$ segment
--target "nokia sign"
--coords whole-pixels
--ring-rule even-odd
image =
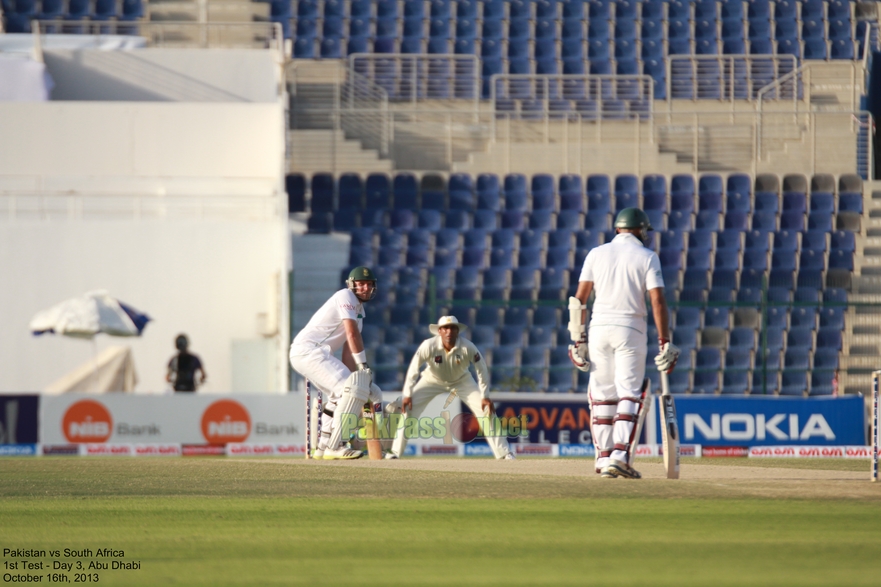
[[[810,445],[863,445],[866,441],[864,398],[858,396],[838,398],[728,397],[714,397],[678,396],[676,400],[680,430],[683,436],[683,442],[711,446]]]

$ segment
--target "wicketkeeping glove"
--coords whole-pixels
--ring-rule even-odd
[[[589,358],[588,344],[585,335],[580,340],[569,345],[568,349],[569,357],[570,359],[577,369],[584,372],[589,372],[590,363]]]
[[[659,371],[664,372],[668,374],[672,372],[680,355],[681,350],[666,339],[659,339],[659,346],[660,350],[655,359],[655,363]]]

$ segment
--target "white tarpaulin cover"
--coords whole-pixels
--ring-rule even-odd
[[[132,317],[120,304],[117,300],[111,297],[103,290],[89,292],[79,298],[72,298],[36,314],[29,325],[34,334],[54,333],[74,337],[92,339],[96,333],[104,333],[115,336],[138,336],[143,327],[139,329]]]
[[[93,360],[88,361],[48,386],[44,391],[51,394],[74,392],[104,393],[109,392],[133,392],[138,380],[130,347],[124,346],[114,346],[106,349]]]

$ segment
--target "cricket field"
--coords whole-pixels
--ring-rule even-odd
[[[881,585],[881,483],[871,484],[866,460],[797,460],[683,459],[681,480],[665,480],[659,458],[636,461],[644,480],[600,479],[588,459],[521,459],[514,461],[451,458],[332,462],[285,459],[186,458],[84,458],[43,457],[0,459],[0,583],[99,583],[103,585],[495,585],[845,586]]]

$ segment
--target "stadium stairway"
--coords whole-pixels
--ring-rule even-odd
[[[854,271],[848,300],[854,304],[847,309],[845,320],[846,327],[841,357],[840,388],[846,393],[861,393],[868,398],[871,394],[871,372],[881,368],[881,347],[878,342],[881,338],[881,181],[863,181],[863,200],[865,208],[858,219],[850,218],[849,223],[860,222],[859,229],[856,235],[856,253],[854,257]],[[839,216],[839,224],[844,220]]]
[[[265,21],[269,20],[269,3],[259,3],[248,0],[212,0],[208,2],[201,2],[197,0],[149,0],[145,3],[148,21],[216,22],[220,23]]]

